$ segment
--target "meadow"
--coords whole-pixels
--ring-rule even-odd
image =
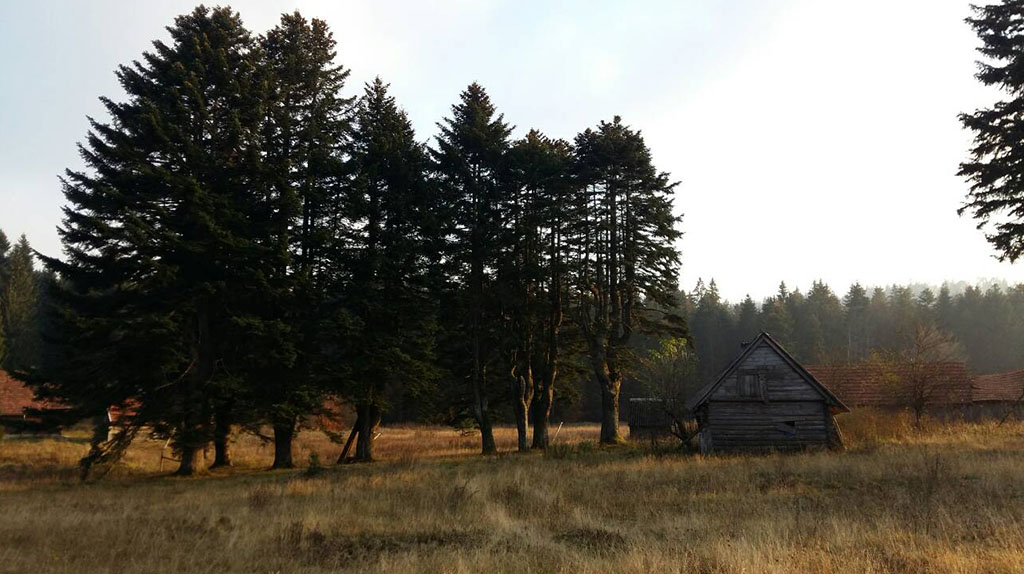
[[[906,418],[862,412],[840,417],[848,448],[840,453],[702,456],[651,443],[598,448],[596,425],[565,426],[549,453],[513,454],[514,428],[498,431],[499,446],[506,454],[485,458],[476,455],[478,437],[439,427],[384,427],[377,443],[377,463],[332,466],[340,448],[318,432],[301,433],[295,456],[306,468],[268,472],[273,447],[245,434],[233,443],[235,467],[190,478],[169,478],[159,465],[162,442],[140,441],[117,468],[100,481],[79,484],[75,464],[88,446],[81,439],[6,439],[0,443],[0,572],[183,572],[308,573],[341,572],[787,572],[1022,572],[1024,561],[1024,423],[944,424],[932,421],[917,429]]]

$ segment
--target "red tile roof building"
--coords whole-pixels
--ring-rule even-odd
[[[831,390],[847,405],[853,407],[906,407],[913,399],[912,383],[903,382],[912,377],[926,377],[927,382],[919,392],[927,405],[934,407],[946,407],[968,405],[972,402],[972,382],[964,364],[959,362],[939,362],[919,365],[903,365],[889,367],[873,364],[812,365],[806,369]]]
[[[7,372],[0,370],[0,417],[23,417],[25,409],[42,409],[52,407],[50,402],[36,400],[34,392],[22,382],[11,377]]]

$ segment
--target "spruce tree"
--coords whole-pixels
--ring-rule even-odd
[[[6,355],[7,347],[6,331],[5,327],[6,321],[6,307],[4,293],[6,292],[7,278],[7,255],[10,248],[10,244],[5,233],[0,229],[0,370],[3,367]]]
[[[733,335],[735,328],[733,318],[727,306],[721,299],[716,282],[712,279],[697,301],[697,305],[688,325],[693,334],[693,341],[697,354],[701,359],[699,367],[702,376],[711,377],[727,364],[735,355],[739,346],[734,342]]]
[[[575,202],[578,209],[573,236],[573,296],[575,300],[574,319],[586,342],[588,361],[602,394],[602,443],[618,443],[619,397],[622,381],[630,367],[631,355],[629,344],[634,332],[686,336],[683,318],[673,313],[657,311],[651,316],[646,310],[673,309],[678,280],[679,254],[674,243],[680,236],[677,226],[680,219],[671,212],[675,185],[666,173],[656,171],[641,133],[627,127],[617,115],[612,122],[603,122],[594,130],[589,129],[577,136],[575,143],[577,190]]]
[[[859,283],[855,282],[850,287],[843,299],[845,316],[844,321],[846,329],[846,362],[854,362],[868,358],[868,335],[867,310],[870,300],[865,289]]]
[[[504,379],[501,373],[499,343],[500,293],[495,283],[494,273],[502,253],[502,209],[505,191],[502,169],[511,129],[496,110],[485,90],[474,82],[460,94],[460,102],[452,106],[452,116],[438,124],[440,132],[431,151],[434,175],[441,207],[436,219],[447,223],[444,233],[447,237],[445,258],[448,287],[443,302],[443,316],[449,336],[442,360],[457,379],[467,381],[469,410],[481,431],[482,451],[486,455],[496,452],[492,426],[491,403],[497,398]]]
[[[760,311],[757,305],[748,294],[740,304],[737,312],[736,331],[736,337],[734,349],[740,348],[740,344],[750,341],[759,334]]]
[[[379,78],[367,85],[357,107],[349,148],[348,184],[343,201],[343,218],[349,225],[342,265],[346,272],[341,291],[353,325],[343,356],[349,367],[341,393],[357,410],[355,461],[371,461],[374,433],[391,396],[426,393],[436,376],[432,361],[435,314],[427,290],[427,259],[424,231],[427,204],[425,174],[427,159],[424,147],[416,141],[412,124],[387,91],[387,86]]]
[[[538,131],[532,129],[524,138],[513,143],[507,155],[506,174],[508,189],[504,206],[505,233],[502,262],[499,268],[506,360],[520,452],[529,448],[545,449],[549,444],[548,423],[554,396],[554,387],[564,353],[563,320],[569,299],[566,277],[567,233],[570,228],[572,184],[570,180],[571,150],[567,142],[548,138]],[[527,436],[528,419],[534,425],[532,446]]]
[[[38,366],[40,355],[40,344],[37,321],[38,306],[37,285],[33,252],[24,234],[6,256],[4,262],[4,273],[3,290],[0,294],[0,303],[6,351],[2,365],[5,370],[23,376]]]
[[[804,317],[809,326],[806,330],[807,338],[804,345],[802,360],[815,363],[830,362],[841,359],[836,350],[842,348],[845,341],[845,334],[842,327],[844,312],[841,301],[824,281],[814,281],[806,297]]]
[[[946,331],[951,331],[953,321],[954,301],[949,288],[948,284],[944,283],[941,287],[935,303],[935,318],[937,327]]]
[[[1021,168],[1024,152],[1021,131],[1024,124],[1024,28],[1020,23],[1024,15],[1024,3],[1020,0],[1003,0],[997,3],[973,7],[974,16],[966,20],[983,42],[978,49],[984,59],[978,63],[977,79],[983,84],[1001,89],[1007,96],[990,107],[959,115],[963,126],[974,133],[974,140],[969,159],[961,164],[959,174],[971,182],[965,203],[957,213],[970,212],[980,228],[989,228],[986,238],[996,249],[1000,260],[1016,261],[1024,252],[1024,172]]]
[[[882,349],[891,347],[891,335],[892,321],[890,315],[888,300],[884,289],[876,286],[872,291],[871,297],[866,312],[868,336],[868,349]]]
[[[144,425],[172,440],[181,461],[178,474],[193,473],[196,453],[210,440],[213,403],[221,385],[232,384],[234,368],[240,368],[244,334],[253,331],[250,285],[259,287],[266,251],[247,220],[262,208],[257,175],[260,153],[256,144],[261,110],[253,39],[231,9],[198,7],[169,26],[170,44],[157,40],[141,60],[116,71],[128,98],[123,103],[101,98],[111,121],[91,120],[92,128],[81,151],[89,171],[68,171],[63,188],[68,203],[60,232],[67,259],[46,258],[47,265],[64,279],[57,299],[62,303],[67,367],[53,383],[55,390],[83,408],[100,409],[112,404],[131,405],[134,413],[118,444],[122,444]],[[94,452],[92,460],[102,459],[105,452]]]
[[[278,349],[290,351],[278,357],[270,353],[251,363],[256,369],[251,373],[257,406],[273,427],[275,449],[274,468],[293,467],[292,444],[300,417],[320,407],[325,389],[340,378],[337,356],[326,358],[325,349],[337,347],[346,322],[338,300],[340,273],[337,262],[344,247],[344,223],[341,208],[344,173],[344,148],[350,127],[351,99],[340,94],[350,72],[336,62],[335,41],[326,23],[316,19],[308,21],[297,12],[283,15],[279,24],[262,38],[262,61],[268,84],[262,133],[265,169],[262,175],[275,208],[266,214],[266,227],[275,230],[269,240],[278,263],[268,273],[269,290],[278,296],[268,300],[267,315],[284,326]]]
[[[781,282],[777,294],[765,300],[762,307],[761,320],[761,330],[771,334],[778,342],[784,346],[792,348],[793,339],[794,321],[787,303],[790,298],[790,294],[784,282]]]

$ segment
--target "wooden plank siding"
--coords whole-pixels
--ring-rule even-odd
[[[781,450],[800,449],[815,446],[826,446],[828,438],[828,413],[821,401],[783,402],[762,403],[719,401],[712,400],[708,403],[705,431],[709,433],[708,439],[714,450],[774,449]]]

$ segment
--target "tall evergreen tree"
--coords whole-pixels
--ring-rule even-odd
[[[784,282],[781,282],[776,296],[767,298],[763,303],[761,316],[762,330],[769,333],[779,342],[783,345],[792,347],[794,323],[787,304],[790,294]]]
[[[970,191],[959,213],[970,212],[982,229],[991,226],[986,238],[996,248],[1000,260],[1016,261],[1024,252],[1024,172],[1021,167],[1024,156],[1024,144],[1020,135],[1024,125],[1024,28],[1020,23],[1024,15],[1024,3],[1020,0],[1004,0],[996,3],[973,7],[974,16],[967,20],[983,43],[978,49],[984,59],[979,62],[976,77],[983,85],[999,87],[1007,97],[988,108],[960,115],[962,125],[974,133],[974,140],[969,159],[960,165],[959,174],[970,182]]]
[[[845,314],[846,340],[846,361],[850,363],[866,359],[868,355],[868,325],[867,310],[870,302],[866,289],[856,282],[850,286],[843,300]]]
[[[884,289],[880,287],[874,287],[872,292],[866,313],[867,317],[869,338],[868,348],[882,349],[891,347],[891,330],[892,322],[889,311],[888,299]]]
[[[710,377],[720,370],[735,355],[738,345],[734,345],[734,323],[728,307],[721,299],[716,282],[712,279],[697,301],[697,306],[688,324],[693,334],[694,345],[700,360],[699,368],[702,377]]]
[[[252,173],[260,158],[255,144],[261,112],[252,39],[235,11],[200,7],[169,26],[170,45],[157,40],[141,60],[116,72],[128,98],[122,103],[101,99],[112,119],[109,123],[95,121],[81,152],[90,171],[68,171],[63,190],[68,203],[60,232],[67,259],[46,258],[46,264],[65,279],[59,297],[63,303],[69,353],[68,368],[52,382],[56,392],[95,408],[132,402],[134,410],[129,431],[121,434],[121,443],[143,425],[171,438],[181,458],[179,474],[193,473],[196,453],[210,440],[212,409],[218,386],[231,380],[244,330],[237,321],[250,313],[237,305],[253,298],[237,291],[238,286],[258,283],[257,271],[266,254],[252,236],[247,221],[259,199]]]
[[[812,362],[830,362],[839,359],[835,354],[835,350],[841,348],[845,338],[842,326],[844,311],[841,302],[831,289],[822,281],[814,281],[806,297],[804,315],[809,325],[807,329],[808,337],[804,345],[804,360]]]
[[[629,343],[635,331],[686,336],[682,317],[658,309],[672,309],[677,286],[679,255],[673,242],[681,236],[676,227],[680,219],[671,212],[675,185],[666,173],[656,171],[641,133],[628,128],[617,115],[612,122],[603,122],[594,130],[589,129],[578,135],[575,142],[579,216],[573,239],[574,317],[586,342],[589,363],[602,395],[601,443],[618,443],[619,396],[622,380],[629,367]]]
[[[356,460],[371,461],[374,432],[384,410],[388,408],[387,398],[400,392],[425,393],[436,377],[433,360],[435,312],[427,290],[427,254],[424,233],[428,207],[424,175],[427,167],[426,151],[416,140],[411,123],[387,91],[387,87],[379,78],[367,85],[358,104],[350,146],[350,183],[345,195],[343,216],[351,231],[346,239],[344,297],[354,325],[344,356],[350,366],[343,394],[357,408]]]
[[[737,310],[736,331],[736,337],[734,349],[738,349],[742,343],[750,341],[759,334],[760,315],[760,311],[757,305],[748,294],[739,305]]]
[[[263,216],[276,263],[268,269],[269,290],[278,294],[264,314],[285,326],[280,354],[270,353],[251,363],[257,370],[252,373],[258,406],[273,426],[275,449],[274,468],[293,467],[292,444],[300,417],[320,407],[326,387],[336,386],[343,375],[339,353],[326,357],[325,348],[337,349],[348,332],[349,319],[340,296],[344,273],[340,262],[347,242],[343,192],[345,180],[344,152],[349,134],[352,99],[340,95],[349,72],[336,62],[335,40],[325,21],[315,19],[308,21],[297,12],[283,15],[279,24],[261,40],[268,87],[262,133],[266,168],[263,173],[272,209]]]
[[[452,336],[442,359],[457,378],[467,383],[471,413],[481,432],[482,452],[488,454],[496,452],[492,426],[491,404],[505,379],[500,372],[500,347],[496,330],[500,320],[500,293],[495,283],[494,273],[502,253],[502,208],[505,196],[503,164],[511,128],[496,110],[485,90],[474,82],[460,94],[460,102],[452,106],[452,116],[438,124],[440,132],[431,151],[436,182],[443,206],[437,220],[447,222],[446,235],[447,293],[442,303],[446,330]]]
[[[570,145],[566,142],[549,138],[532,129],[523,139],[514,143],[507,154],[506,175],[509,185],[504,209],[506,225],[503,262],[500,268],[505,323],[508,327],[505,347],[520,451],[532,448],[548,448],[548,423],[554,396],[554,387],[564,352],[563,319],[569,300],[566,276],[567,243],[566,236],[571,217]],[[527,418],[533,422],[533,442],[530,446],[527,439]]]
[[[37,283],[33,252],[24,234],[5,257],[3,291],[0,295],[0,309],[2,309],[3,329],[6,341],[6,354],[2,365],[7,371],[24,374],[38,367],[41,349],[37,322],[38,314],[38,304]]]
[[[943,283],[938,294],[935,305],[935,318],[938,329],[949,331],[952,325],[954,306],[954,301],[947,283]]]

